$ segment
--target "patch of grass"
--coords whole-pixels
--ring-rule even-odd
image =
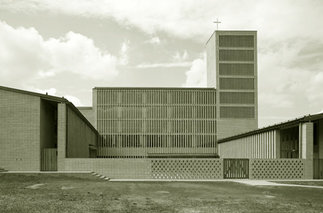
[[[273,182],[287,184],[305,185],[318,186],[323,186],[323,179],[322,181],[318,180],[319,181],[271,181]]]
[[[315,189],[293,187],[251,186],[230,182],[111,182],[104,181],[88,174],[0,174],[0,212],[96,212],[100,213],[113,212],[127,212],[131,213],[154,212],[321,212],[323,208],[322,196],[323,190]],[[25,188],[35,184],[45,184],[35,189]]]

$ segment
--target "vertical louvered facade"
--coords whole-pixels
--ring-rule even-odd
[[[216,154],[216,93],[215,89],[209,88],[202,88],[198,89],[190,88],[96,88],[93,90],[94,110],[97,130],[100,134],[98,146],[98,157],[106,158],[121,157],[136,157],[140,158],[144,157],[169,155],[192,156],[199,154]]]
[[[207,79],[208,87],[216,87],[217,95],[217,130],[219,139],[255,129],[257,128],[258,119],[257,104],[257,35],[255,31],[215,31],[209,40],[206,46],[207,50]]]
[[[100,135],[98,146],[98,157],[105,158],[125,157],[140,158],[161,156],[168,157],[177,155],[181,156],[217,154],[217,140],[226,137],[252,130],[257,128],[257,37],[255,31],[215,31],[207,43],[206,47],[207,53],[207,88],[119,88],[103,87],[93,88],[93,108],[88,111],[93,116],[94,124]]]

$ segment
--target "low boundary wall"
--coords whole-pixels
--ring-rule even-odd
[[[152,159],[151,162],[151,174],[152,178],[157,179],[223,179],[223,159]]]
[[[147,159],[123,159],[117,158],[113,159],[101,158],[65,158],[65,171],[91,171],[115,179],[199,179],[224,179],[223,168],[223,159],[206,158],[200,159],[171,158],[163,159],[159,158]],[[312,178],[307,175],[307,170],[306,166],[310,163],[303,159],[249,159],[249,179],[305,179]]]
[[[151,159],[124,159],[116,158],[112,159],[102,158],[65,158],[65,171],[90,171],[95,172],[110,178],[119,179],[151,179]]]
[[[306,166],[306,160],[304,159],[250,159],[249,162],[249,175],[250,179],[303,179],[307,178],[306,175],[305,164]]]

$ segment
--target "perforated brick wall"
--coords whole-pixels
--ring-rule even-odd
[[[116,159],[107,158],[105,159],[65,158],[65,171],[84,171],[95,172],[108,177],[118,179],[195,179],[223,179],[223,167],[222,160],[218,159]]]
[[[99,159],[73,158],[64,158],[64,169],[60,171],[83,171],[96,172],[111,178],[118,179],[184,179],[188,180],[193,179],[223,179],[223,159],[170,159],[133,159],[103,158]],[[305,179],[305,168],[306,160],[302,159],[249,159],[249,179]]]
[[[156,159],[152,161],[151,166],[152,178],[157,179],[221,179],[223,176],[223,171],[222,160],[218,159]]]
[[[250,179],[303,179],[305,174],[305,160],[301,159],[250,159]]]

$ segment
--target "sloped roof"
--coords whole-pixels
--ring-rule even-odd
[[[236,135],[225,138],[218,140],[218,143],[222,143],[245,137],[256,134],[269,131],[283,128],[297,125],[300,123],[309,122],[321,119],[322,117],[323,119],[323,113],[317,113],[319,114],[307,115],[306,115],[302,117],[276,124],[266,127],[254,130]]]
[[[34,96],[36,96],[46,100],[57,102],[63,102],[61,103],[69,102],[68,100],[63,97],[52,96],[50,95],[38,93],[24,90],[16,89],[17,88],[12,88],[8,87],[0,86],[0,89],[3,90],[13,92],[29,95]]]
[[[1,86],[0,85],[0,90],[4,90],[7,91],[12,92],[29,95],[39,97],[44,100],[52,101],[58,103],[64,103],[70,107],[85,123],[87,123],[88,126],[97,133],[97,131],[93,126],[84,116],[74,105],[74,104],[69,101],[63,97],[52,96],[47,94],[43,94],[19,89]]]

